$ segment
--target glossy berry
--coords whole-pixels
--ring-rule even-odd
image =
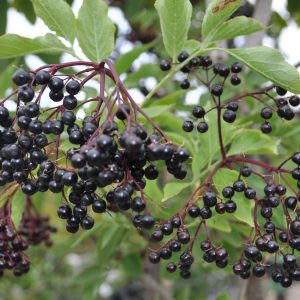
[[[237,62],[236,62],[232,64],[231,68],[231,72],[234,73],[240,73],[242,71],[242,67],[243,68],[241,63]]]
[[[300,165],[300,152],[295,152],[297,153],[294,153],[292,157],[292,161],[298,165]]]
[[[283,88],[276,86],[275,90],[276,88],[276,93],[280,96],[284,96],[287,92],[287,90]]]
[[[266,120],[271,118],[273,113],[272,114],[272,110],[268,107],[264,107],[261,112],[260,114],[262,118],[266,119]]]
[[[61,205],[58,209],[57,213],[59,217],[59,218],[64,219],[69,219],[72,215],[72,211],[70,207],[71,206],[69,206],[65,204],[63,205]]]
[[[160,69],[163,71],[167,71],[171,69],[171,65],[170,61],[166,60],[162,60],[160,64]]]
[[[294,107],[297,107],[300,103],[300,97],[296,95],[294,95],[290,97],[289,100],[289,104]]]
[[[223,188],[222,193],[223,197],[227,198],[231,198],[234,194],[234,189],[230,186],[226,186],[228,187]]]
[[[221,96],[223,92],[223,85],[221,84],[213,84],[211,88],[211,91],[212,95],[217,96]]]
[[[252,188],[251,187],[247,187],[244,192],[245,197],[249,199],[255,199],[256,195],[256,191]]]
[[[184,89],[188,89],[190,87],[190,83],[188,79],[186,79],[182,81],[180,85],[181,88]]]
[[[148,255],[148,258],[150,262],[154,264],[158,264],[160,261],[160,255],[158,253],[154,252],[150,252]]]
[[[237,207],[236,203],[232,200],[228,200],[230,201],[225,202],[225,209],[227,213],[234,213],[236,211]]]
[[[192,205],[188,210],[189,215],[193,218],[195,218],[199,216],[200,214],[200,208],[196,205]]]
[[[186,132],[190,132],[194,129],[194,125],[192,121],[188,120],[185,120],[182,125],[182,129]]]
[[[281,105],[283,106],[279,106],[277,112],[278,116],[285,119],[286,120],[291,120],[293,119],[295,115],[292,109],[287,105]]]
[[[80,222],[82,228],[86,230],[87,230],[91,229],[94,225],[94,221],[93,218],[87,215],[81,220],[81,224]]]
[[[236,117],[236,115],[234,111],[228,109],[224,111],[223,116],[223,120],[228,123],[233,123],[235,121]]]
[[[61,78],[57,77],[51,77],[49,81],[49,84],[48,85],[51,91],[56,92],[57,92],[62,90],[64,86],[63,80]]]
[[[201,106],[195,106],[192,111],[193,116],[197,118],[203,118],[205,115],[205,109]]]
[[[234,182],[233,185],[233,189],[238,192],[243,192],[245,189],[245,184],[242,180],[238,180]]]
[[[25,84],[30,82],[31,78],[29,73],[23,69],[18,69],[14,74],[12,78],[13,82],[18,86],[20,86],[25,85]]]
[[[297,198],[292,196],[290,196],[286,198],[284,202],[285,206],[289,209],[294,210],[297,206]]]
[[[235,112],[238,111],[239,106],[237,102],[231,102],[225,107],[229,110],[231,110]]]
[[[244,177],[248,177],[252,174],[252,170],[249,168],[251,167],[245,166],[240,169],[240,174]]]
[[[188,52],[186,51],[182,51],[178,56],[177,58],[179,62],[182,62],[186,60],[189,56]]]
[[[36,73],[35,81],[36,83],[41,85],[48,84],[50,80],[51,76],[47,71],[42,70]]]
[[[170,273],[174,273],[176,271],[177,267],[178,266],[174,263],[170,263],[166,266],[166,270]]]
[[[265,123],[262,123],[261,127],[261,131],[266,134],[270,133],[272,131],[272,127],[271,123],[267,122],[263,122]]]
[[[240,84],[241,83],[241,79],[240,78],[237,74],[233,74],[230,79],[231,84],[235,86]]]
[[[208,131],[208,124],[205,122],[199,122],[197,126],[197,131],[200,133],[204,133]]]
[[[69,81],[66,85],[66,89],[67,93],[71,95],[75,95],[78,94],[81,88],[80,83],[76,80],[73,79]]]

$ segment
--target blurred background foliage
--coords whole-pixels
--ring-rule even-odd
[[[21,278],[15,278],[9,274],[0,280],[0,299],[6,300],[33,299],[46,300],[50,299],[79,300],[102,299],[124,300],[163,299],[190,300],[208,299],[227,300],[236,299],[241,292],[249,299],[267,299],[267,289],[271,290],[271,299],[284,299],[285,292],[268,281],[257,289],[256,282],[244,282],[232,277],[230,268],[220,271],[212,266],[203,263],[200,250],[195,246],[195,262],[192,278],[186,281],[166,273],[163,267],[150,265],[145,258],[147,249],[152,246],[143,233],[137,231],[129,220],[130,216],[112,213],[99,216],[93,229],[73,236],[65,231],[63,222],[56,215],[56,209],[62,201],[61,196],[42,194],[37,194],[34,198],[34,202],[41,213],[49,216],[52,224],[59,230],[53,237],[53,247],[40,246],[31,249],[27,252],[32,260],[31,272]],[[209,105],[207,92],[202,89],[200,94],[180,90],[177,78],[164,86],[150,103],[144,104],[146,113],[177,143],[184,143],[194,158],[191,162],[189,176],[182,182],[172,180],[164,173],[158,182],[147,181],[146,194],[151,198],[149,202],[154,215],[159,219],[165,218],[175,212],[198,184],[199,176],[204,176],[207,168],[207,162],[212,163],[216,158],[218,144],[215,138],[216,130],[211,126],[212,130],[208,135],[186,134],[181,129],[182,120],[173,115],[183,116],[191,110],[191,104]],[[115,8],[122,12],[130,27],[130,31],[123,33],[118,27],[116,48],[111,58],[115,62],[118,72],[122,74],[125,86],[133,90],[141,99],[151,90],[152,82],[159,82],[164,76],[158,65],[159,60],[167,57],[160,36],[158,15],[153,6],[154,0],[117,0],[107,2],[110,8]],[[300,130],[299,120],[282,125],[282,121],[276,118],[273,122],[272,139],[266,138],[260,148],[255,149],[261,153],[272,154],[267,158],[276,164],[287,154],[300,147],[288,139]],[[216,241],[223,239],[224,246],[228,249],[232,260],[238,257],[238,250],[243,244],[243,237],[249,233],[249,227],[240,223],[233,223],[226,219],[218,220],[214,218],[208,223]],[[272,1],[268,0],[269,6],[263,13],[267,19],[268,29],[263,36],[256,37],[255,44],[262,44],[262,38],[269,37],[277,47],[281,31],[293,21],[300,26],[300,0],[287,0],[287,15],[283,16],[270,10]],[[30,24],[35,24],[37,18],[30,0],[0,0],[0,34],[6,34],[7,16],[8,10],[15,10],[24,15]],[[239,119],[235,125],[226,126],[224,136],[227,144],[232,141],[236,132],[243,126],[256,129],[260,123],[259,113],[262,108],[250,100],[244,108],[245,113],[251,110],[251,114]],[[31,67],[25,56],[0,60],[0,97],[6,95],[11,86],[11,76],[18,66]],[[201,40],[200,28],[206,5],[210,1],[192,0],[193,10],[192,26],[189,32],[189,39]],[[250,91],[265,83],[265,79],[250,71],[244,75],[242,86],[227,89],[226,99],[242,91]],[[257,16],[257,7],[266,0],[246,2],[235,14],[249,16]],[[57,63],[64,59],[63,53],[34,54],[45,63]],[[238,39],[227,41],[225,47],[240,47],[247,44],[247,39]],[[238,219],[249,219],[251,206],[238,213]],[[85,92],[85,98],[96,93],[95,87],[89,87]],[[125,54],[123,49],[125,44],[131,46]],[[213,114],[207,122],[214,124]],[[195,225],[191,224],[188,229],[193,232]],[[230,63],[232,59],[225,57],[220,57]],[[72,6],[74,0],[68,0],[67,3]],[[197,90],[197,86],[193,85],[191,90]],[[259,298],[260,291],[265,298]],[[278,141],[282,142],[277,150]],[[220,59],[217,53],[214,59]],[[222,177],[219,183],[222,187]],[[252,184],[259,185],[259,181]],[[223,176],[231,176],[227,173]]]

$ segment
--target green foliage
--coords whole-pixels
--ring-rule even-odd
[[[54,5],[53,1],[49,0],[32,0],[32,1],[36,15],[41,18],[44,22],[50,29],[54,31],[60,36],[72,43],[75,38],[75,29],[76,31],[75,22],[75,17],[69,5],[65,1],[61,0],[57,0]]]
[[[206,44],[209,44],[210,42],[215,40],[215,37],[222,28],[225,22],[239,7],[242,4],[243,0],[232,1],[225,5],[223,0],[213,0],[208,7],[205,14],[202,25],[202,36]]]
[[[0,37],[0,58],[11,58],[25,55],[30,54],[41,53],[39,52],[48,53],[52,53],[67,52],[69,51],[55,36],[51,34],[47,34],[45,37],[41,38],[32,39],[23,37],[15,34],[7,34]]]
[[[146,79],[152,77],[159,83],[150,92],[143,104],[145,113],[157,123],[173,142],[190,150],[191,158],[188,162],[188,176],[183,182],[172,180],[160,169],[159,181],[147,180],[145,191],[150,210],[155,212],[158,220],[168,217],[182,207],[194,189],[204,182],[208,174],[221,160],[216,111],[212,111],[205,118],[210,130],[203,135],[195,132],[188,134],[182,131],[182,114],[191,111],[191,107],[183,101],[188,91],[178,89],[178,81],[171,79],[184,65],[177,63],[177,56],[183,49],[190,53],[189,61],[196,56],[209,54],[211,50],[224,51],[230,55],[228,63],[238,60],[250,68],[243,77],[243,86],[232,88],[224,98],[229,99],[242,91],[258,89],[269,81],[294,93],[300,93],[300,81],[299,72],[284,60],[283,56],[275,49],[267,47],[239,48],[230,49],[217,47],[216,42],[250,34],[265,29],[257,20],[243,16],[233,17],[233,13],[237,10],[243,1],[229,1],[226,5],[223,0],[213,0],[205,12],[200,11],[205,4],[194,5],[188,0],[157,0],[154,6],[151,0],[119,1],[120,7],[133,29],[129,38],[133,43],[133,50],[119,56],[114,42],[118,34],[115,25],[108,16],[108,8],[104,0],[83,0],[77,20],[70,5],[73,1],[29,0],[4,1],[0,2],[0,55],[1,62],[0,83],[0,96],[4,98],[11,86],[11,77],[17,66],[29,67],[23,57],[33,53],[47,63],[56,63],[64,52],[77,57],[73,47],[75,39],[88,59],[95,62],[108,58],[114,61],[118,73],[124,75],[124,83],[127,88],[141,89]],[[9,292],[5,295],[0,292],[0,299],[13,299],[14,285],[19,284],[20,288],[25,291],[30,288],[28,299],[98,299],[98,287],[107,280],[109,271],[115,269],[121,272],[117,283],[111,283],[115,290],[129,282],[143,279],[145,249],[152,246],[145,237],[148,233],[136,231],[130,223],[131,214],[119,215],[112,213],[99,217],[92,230],[81,232],[75,237],[65,233],[64,222],[57,221],[56,210],[62,199],[57,195],[50,199],[38,194],[34,201],[40,211],[49,215],[59,230],[53,250],[45,251],[43,247],[32,250],[33,256],[46,258],[41,262],[35,261],[31,272],[20,283],[10,278],[11,282],[0,282],[0,290]],[[249,98],[242,106],[248,115],[234,125],[222,123],[223,140],[228,156],[245,155],[268,155],[273,162],[278,163],[289,154],[299,149],[300,143],[293,142],[299,131],[299,125],[296,121],[291,125],[272,119],[273,137],[262,134],[257,128],[261,121],[259,114],[261,107]],[[225,246],[230,248],[235,259],[247,233],[253,228],[253,213],[254,201],[245,199],[242,193],[235,193],[233,199],[237,205],[237,212],[220,217],[216,216],[206,221],[208,230],[221,236]],[[174,299],[205,299],[207,290],[215,288],[209,286],[211,279],[220,280],[214,274],[216,268],[202,264],[201,253],[196,253],[195,278],[188,283],[178,280],[162,271],[161,276],[166,280],[172,280]],[[52,33],[32,39],[13,34],[5,34],[7,10],[11,6],[24,14],[30,22],[34,23],[37,17],[42,19]],[[239,172],[222,167],[215,174],[212,181],[214,188],[219,192],[239,177]],[[20,224],[25,201],[21,193],[17,193],[12,202],[12,218],[16,227]],[[174,64],[167,75],[159,69],[157,61],[169,56]],[[131,67],[139,56],[147,51],[156,58],[135,68]],[[299,23],[299,1],[288,0],[288,10]],[[82,266],[73,268],[64,257],[71,252],[79,256]],[[282,227],[286,225],[283,209],[277,209],[272,218]],[[273,18],[277,23],[277,35],[286,25],[288,21],[273,13]],[[246,185],[264,188],[258,176],[245,179]],[[195,15],[204,15],[201,30],[191,22],[193,10]],[[98,91],[94,87],[84,86],[83,93],[86,98],[95,97]],[[208,111],[211,107],[207,102],[211,100],[209,93],[204,93],[198,101]],[[297,188],[288,174],[285,179],[289,182],[288,194],[292,194],[292,188]],[[231,300],[230,294],[221,294],[214,300]],[[63,140],[60,153],[70,147],[69,140]],[[196,222],[187,225],[190,232],[194,234]],[[159,18],[163,45],[155,38],[160,34],[158,20]],[[93,111],[94,105],[82,108],[85,112]],[[147,126],[147,119],[139,117],[140,122]],[[206,272],[211,272],[208,280],[202,275]],[[112,92],[108,86],[106,93]],[[275,178],[281,183],[283,178]]]
[[[190,26],[192,12],[192,8],[191,4],[189,0],[157,0],[155,3],[155,7],[159,15],[160,19],[161,28],[164,44],[167,52],[174,62],[176,61],[176,57],[183,48],[184,44],[187,39],[188,30]]]
[[[92,61],[100,62],[102,59],[106,58],[110,55],[114,48],[114,39],[115,27],[112,21],[107,15],[108,8],[107,7],[103,0],[86,0],[81,7],[79,13],[77,23],[77,36],[79,44],[83,51],[86,56]]]
[[[273,83],[294,93],[300,93],[300,77],[299,73],[296,68],[287,63],[284,59],[282,55],[279,51],[269,47],[261,46],[263,47],[257,47],[237,49],[221,49],[234,57],[238,60],[246,64],[250,68],[273,82]],[[272,61],[268,60],[272,57]]]
[[[244,35],[248,35],[255,32],[263,30],[264,28],[256,19],[240,16],[241,17],[236,17],[225,22],[222,27],[218,30],[213,39],[217,41],[219,40],[226,39],[231,39],[238,36]]]

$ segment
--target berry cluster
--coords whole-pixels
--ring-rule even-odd
[[[0,211],[0,217],[1,221],[0,226],[0,275],[2,276],[5,270],[13,270],[13,274],[16,276],[20,276],[23,274],[28,272],[30,268],[30,263],[29,258],[25,255],[24,250],[28,249],[28,243],[16,230],[11,220],[9,213],[9,208],[6,204]]]
[[[218,136],[222,158],[212,169],[206,179],[190,196],[181,209],[168,219],[155,225],[155,230],[151,236],[151,241],[162,242],[158,249],[151,249],[148,256],[150,262],[157,264],[162,260],[170,260],[175,252],[180,252],[179,262],[170,262],[165,266],[168,272],[173,273],[178,269],[182,278],[190,277],[192,265],[195,261],[193,251],[194,244],[202,228],[207,238],[200,243],[200,248],[203,252],[203,262],[214,263],[219,269],[231,265],[234,273],[244,279],[250,278],[251,274],[259,278],[267,274],[271,274],[272,279],[283,287],[289,287],[293,281],[300,281],[300,266],[297,262],[295,251],[300,251],[300,214],[298,209],[300,182],[300,156],[298,152],[286,160],[279,167],[274,167],[260,161],[251,159],[245,156],[228,156],[223,144],[222,129],[222,120],[230,124],[235,121],[240,99],[250,97],[265,105],[260,114],[264,121],[261,127],[262,133],[270,133],[272,129],[271,125],[268,121],[276,110],[278,116],[286,120],[292,120],[295,115],[292,109],[300,104],[300,98],[295,95],[283,98],[287,91],[279,87],[275,87],[276,94],[281,97],[277,99],[270,92],[274,87],[267,88],[263,90],[236,96],[221,103],[221,98],[226,81],[229,76],[231,85],[238,85],[241,81],[237,73],[242,71],[241,63],[234,63],[230,68],[223,64],[213,64],[210,57],[199,57],[190,59],[181,71],[192,75],[209,89],[215,107],[207,111],[201,106],[193,107],[192,114],[197,121],[197,130],[202,134],[209,129],[204,117],[215,108],[218,114],[217,122]],[[212,218],[215,214],[222,215],[226,213],[234,215],[239,205],[244,203],[237,202],[236,198],[241,199],[241,195],[244,201],[252,201],[253,228],[246,240],[246,245],[238,262],[230,260],[229,254],[225,247],[216,246],[206,225],[206,220]],[[230,183],[220,191],[214,186],[214,175],[223,168],[240,171],[235,181]],[[262,191],[248,184],[250,176],[256,176],[265,183]],[[187,227],[189,221],[187,217],[198,220],[198,224],[192,236]],[[193,120],[185,120],[182,127],[184,131],[191,132],[195,126]],[[276,224],[282,210],[286,221],[286,227]],[[187,52],[182,52],[178,57],[179,63],[188,60],[189,56]],[[167,61],[162,61],[161,70],[166,71],[171,69],[171,64]],[[284,165],[291,161],[298,166],[292,170],[284,168]],[[201,79],[196,72],[199,68],[205,72],[207,80]],[[285,178],[286,174],[290,175],[295,180],[292,184]],[[180,86],[187,89],[190,84],[186,79]],[[268,99],[275,103],[275,108],[268,104]],[[168,238],[175,231],[175,236]]]
[[[27,240],[28,245],[38,245],[42,243],[49,247],[52,245],[52,241],[50,238],[50,234],[55,233],[57,229],[49,224],[49,217],[45,216],[41,216],[36,210],[32,202],[30,197],[27,197],[24,212],[19,226],[18,233],[26,242]]]
[[[39,216],[34,208],[30,197],[39,192],[49,192],[60,194],[64,202],[58,209],[57,213],[60,218],[66,220],[66,230],[71,233],[77,232],[80,228],[87,230],[92,228],[94,224],[92,213],[105,213],[108,209],[115,212],[131,210],[133,214],[132,222],[138,228],[150,229],[155,222],[147,207],[144,190],[147,180],[156,180],[160,172],[156,165],[160,160],[165,163],[167,171],[178,179],[184,179],[188,173],[183,164],[189,159],[189,154],[185,148],[174,145],[165,134],[136,104],[121,82],[112,65],[108,60],[99,64],[87,62],[76,62],[54,65],[47,65],[31,72],[21,69],[16,71],[12,79],[17,88],[14,92],[0,102],[0,124],[3,128],[0,132],[0,184],[3,194],[14,188],[7,202],[11,203],[14,193],[20,188],[28,198],[18,234],[29,244],[34,245],[43,242],[47,245],[51,246],[50,233],[55,231],[48,223],[48,218]],[[85,83],[99,75],[100,77],[99,96],[78,102],[78,94],[84,90]],[[76,110],[89,102],[95,108],[81,120],[76,119]],[[64,74],[57,71],[74,66],[84,66],[88,69],[69,75]],[[14,100],[17,104],[16,114],[13,118],[5,106],[6,100]],[[42,101],[46,96],[58,104],[52,108],[43,108]],[[139,117],[144,118],[151,127],[151,132],[139,121]],[[108,95],[105,90],[108,79],[114,86]],[[61,148],[67,138],[70,145],[66,151]]]
[[[199,83],[207,87],[212,97],[212,101],[215,106],[208,111],[211,111],[215,109],[223,111],[222,117],[225,122],[232,123],[236,120],[236,113],[239,108],[239,102],[249,97],[265,105],[261,111],[261,116],[264,120],[261,126],[261,131],[268,135],[272,130],[272,126],[269,121],[275,111],[279,117],[288,121],[293,119],[295,115],[292,107],[297,107],[300,103],[300,97],[296,95],[289,96],[285,98],[281,98],[286,95],[287,91],[281,87],[275,86],[275,92],[280,98],[276,99],[270,92],[274,86],[262,90],[237,96],[232,99],[225,100],[223,104],[221,97],[229,79],[231,85],[236,86],[242,82],[239,73],[243,70],[243,66],[238,62],[233,63],[230,67],[223,63],[213,63],[209,56],[201,56],[197,57],[193,57],[180,71],[194,77]],[[193,116],[196,118],[198,123],[196,127],[199,133],[205,133],[208,129],[208,125],[205,121],[205,117],[206,113],[204,108],[200,106],[195,106],[192,111]],[[192,120],[184,120],[182,127],[185,132],[190,132],[194,129],[195,125]],[[180,63],[188,60],[189,55],[185,50],[176,57]],[[165,60],[160,63],[161,70],[166,71],[171,69],[171,63]],[[191,84],[188,78],[181,83],[181,88],[188,89]],[[267,103],[269,99],[274,103],[273,107]],[[205,79],[200,77],[202,73],[205,74]],[[197,119],[201,119],[200,123]]]

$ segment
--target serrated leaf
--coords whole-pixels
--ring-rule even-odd
[[[108,7],[103,0],[85,0],[80,8],[77,23],[77,36],[79,44],[85,55],[92,61],[99,62],[106,58],[110,55],[114,48],[114,41],[115,27],[111,19],[107,15],[108,11]]]
[[[157,41],[153,41],[153,42],[143,45],[135,47],[130,51],[118,57],[115,63],[115,67],[116,71],[120,74],[126,72],[132,65],[132,64],[134,61],[136,59],[143,53],[152,47],[156,42]]]
[[[164,202],[179,194],[187,188],[193,186],[193,182],[170,182],[165,185],[163,192],[163,197],[162,202]]]
[[[161,28],[163,39],[164,45],[167,52],[175,63],[176,57],[183,48],[184,44],[187,39],[187,36],[191,21],[192,10],[192,6],[189,0],[157,0],[154,5],[159,15]]]
[[[249,18],[244,16],[240,16],[229,20],[224,23],[220,29],[214,36],[213,40],[216,41],[224,39],[231,39],[237,36],[246,35],[248,35],[261,30],[265,29],[265,27],[260,24],[260,22],[253,18]]]
[[[264,46],[257,47],[246,48],[236,49],[219,49],[226,52],[235,57],[235,58],[266,78],[272,81],[274,84],[286,89],[291,92],[296,94],[300,94],[300,75],[297,69],[285,61],[283,55],[276,49]]]
[[[62,0],[56,0],[55,2],[52,0],[32,0],[33,5],[37,16],[40,17],[49,28],[54,31],[60,36],[64,38],[72,43],[75,38],[75,32],[76,28],[75,26],[76,22],[75,17],[70,6],[66,2]]]
[[[205,43],[207,44],[214,40],[214,37],[222,27],[224,23],[239,7],[242,4],[243,0],[234,0],[230,1],[218,0],[213,0],[206,10],[202,25],[202,37]]]
[[[276,141],[269,137],[268,135],[264,134],[258,130],[246,129],[239,132],[239,133],[232,142],[231,146],[229,150],[228,155],[252,154],[277,154],[277,148],[279,141]]]
[[[44,42],[41,37],[34,39],[27,38],[14,34],[7,34],[0,37],[0,58],[11,58],[25,55],[29,54],[42,53],[48,53],[50,54],[62,52],[68,52],[69,50],[62,44],[58,45],[58,42],[52,45],[44,40]]]

